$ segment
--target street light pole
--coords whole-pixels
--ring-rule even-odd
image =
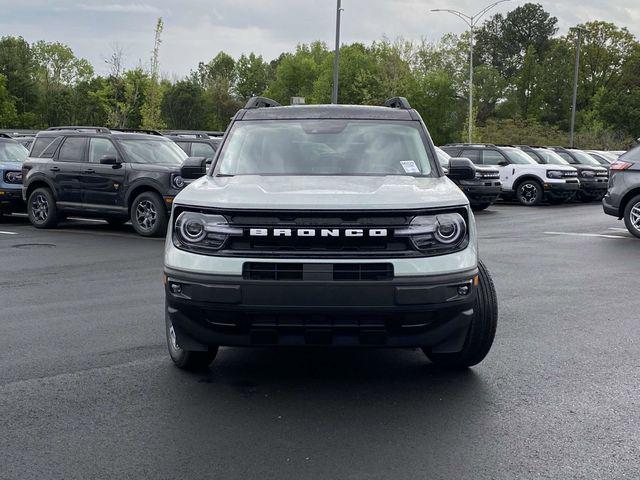
[[[340,42],[341,20],[341,13],[343,10],[341,6],[341,0],[337,0],[336,23],[336,38],[334,56],[333,79],[332,104],[338,104],[339,73],[339,64]]]
[[[570,127],[570,140],[569,144],[572,149],[574,147],[575,125],[576,114],[577,96],[579,73],[580,54],[581,40],[583,29],[578,27],[577,29],[576,48],[576,53],[574,75],[573,95],[572,100],[572,109]]]
[[[470,48],[469,59],[470,63],[469,68],[469,103],[468,126],[468,142],[471,143],[473,142],[473,86],[473,66],[474,44],[474,33],[475,27],[484,15],[490,10],[500,4],[511,0],[499,0],[487,6],[474,15],[468,15],[459,11],[451,9],[432,9],[431,12],[445,12],[453,14],[465,22],[469,26],[470,40]]]

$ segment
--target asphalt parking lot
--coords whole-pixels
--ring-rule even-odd
[[[640,464],[640,296],[638,292],[640,241],[632,238],[622,223],[603,214],[600,204],[529,208],[501,204],[477,215],[481,254],[493,274],[499,298],[500,322],[493,350],[481,365],[465,373],[439,372],[418,351],[361,350],[355,351],[222,349],[210,373],[188,374],[171,366],[164,342],[163,292],[161,282],[163,241],[137,237],[128,225],[116,230],[103,223],[73,220],[52,231],[34,230],[23,217],[0,223],[0,363],[0,478],[101,478],[510,479],[637,478]]]

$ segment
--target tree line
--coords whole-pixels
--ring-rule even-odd
[[[328,103],[331,99],[333,54],[324,42],[301,44],[270,62],[252,52],[236,59],[222,51],[207,62],[202,62],[185,77],[174,82],[158,75],[157,56],[163,22],[158,20],[151,67],[124,68],[122,51],[116,47],[108,60],[109,74],[98,76],[89,61],[76,57],[68,45],[40,41],[30,44],[20,37],[0,38],[0,128],[42,128],[55,125],[102,125],[124,128],[151,128],[224,130],[233,114],[253,95],[265,95],[287,105],[292,97],[305,97],[307,103]],[[595,21],[575,26],[566,35],[558,35],[558,20],[538,4],[527,3],[507,13],[492,16],[475,32],[474,83],[475,109],[474,114],[475,140],[495,143],[566,144],[570,120],[577,28],[583,29],[577,103],[577,145],[586,148],[624,148],[640,136],[640,42],[631,32],[612,23]],[[447,34],[436,42],[381,39],[370,44],[356,43],[341,46],[339,103],[380,104],[391,96],[405,96],[422,115],[437,145],[466,139],[467,118],[469,37],[467,33],[459,35]]]

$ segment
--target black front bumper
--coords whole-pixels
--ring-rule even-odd
[[[593,196],[603,195],[607,193],[608,187],[608,179],[603,177],[599,179],[589,180],[580,179],[580,191],[585,194]]]
[[[480,180],[464,181],[460,182],[459,186],[463,192],[467,197],[472,205],[493,204],[499,197],[502,192],[502,186],[500,181],[496,180]]]
[[[25,211],[25,203],[22,197],[22,188],[8,188],[0,187],[0,211]]]
[[[477,286],[475,281],[477,270],[443,276],[400,278],[388,281],[339,281],[325,282],[303,281],[259,281],[209,275],[199,275],[166,270],[166,312],[173,325],[180,345],[187,350],[203,350],[210,346],[346,346],[427,347],[436,352],[457,352],[462,348],[472,318]],[[470,287],[468,295],[459,295],[458,288],[466,285]]]
[[[544,183],[544,190],[547,197],[558,198],[563,198],[568,199],[572,197],[577,193],[580,188],[580,183],[577,181],[573,182],[557,183]]]

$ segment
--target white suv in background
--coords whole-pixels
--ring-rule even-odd
[[[568,165],[540,165],[528,155],[516,147],[508,146],[498,146],[491,144],[451,144],[441,148],[454,157],[461,157],[468,158],[477,165],[490,165],[499,168],[502,187],[502,196],[506,198],[515,197],[522,205],[529,206],[538,205],[545,200],[551,203],[563,203],[572,199],[575,195],[579,188],[578,174],[576,169]]]

